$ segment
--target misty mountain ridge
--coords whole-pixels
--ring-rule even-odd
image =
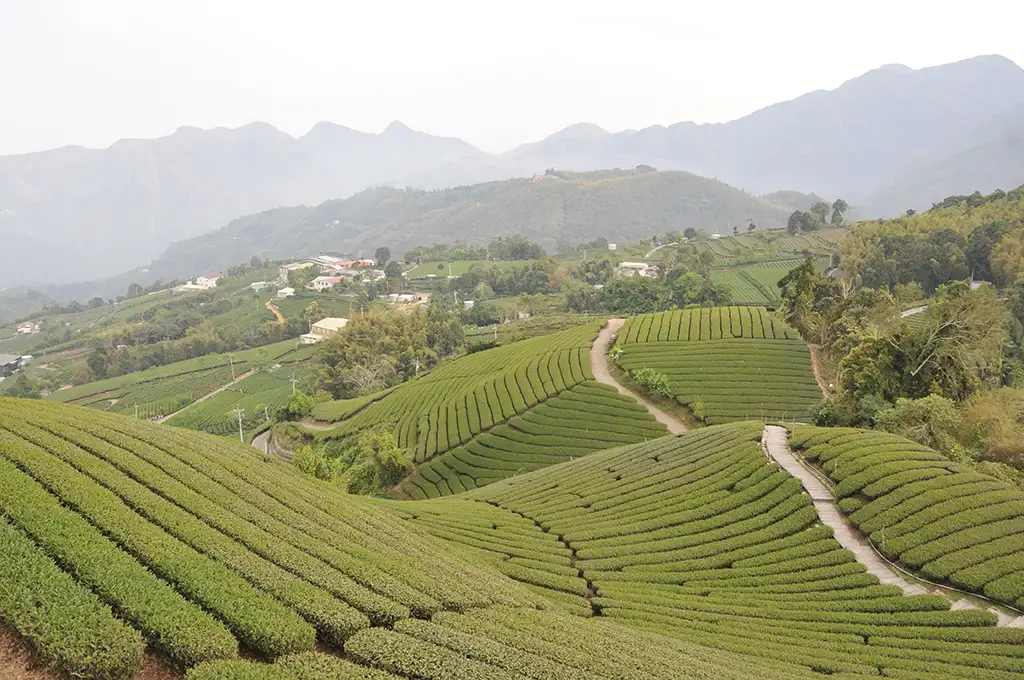
[[[726,123],[680,123],[612,133],[590,123],[575,124],[543,139],[499,154],[488,154],[463,141],[418,132],[397,121],[378,133],[365,133],[327,121],[296,138],[266,123],[208,130],[187,126],[156,140],[127,139],[100,150],[70,147],[0,159],[0,286],[36,281],[42,272],[60,282],[106,277],[156,259],[170,243],[214,231],[234,218],[282,206],[316,205],[376,186],[434,189],[533,176],[549,168],[580,171],[646,165],[714,178],[757,195],[784,189],[846,198],[861,215],[873,217],[919,206],[927,193],[930,201],[992,185],[1017,186],[1024,159],[1011,154],[1024,110],[1024,70],[1003,57],[987,56],[919,70],[890,64],[850,80],[835,89],[815,91]],[[975,150],[971,164],[962,165],[950,160]],[[919,181],[933,172],[935,185]],[[985,157],[1000,158],[986,167]]]

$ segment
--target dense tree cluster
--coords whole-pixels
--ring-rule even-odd
[[[315,360],[318,370],[317,389],[337,399],[371,394],[404,381],[433,366],[439,361],[463,351],[464,339],[462,321],[452,295],[435,295],[428,309],[396,309],[373,306],[365,313],[354,316],[344,330],[331,337],[319,346]]]
[[[830,225],[837,226],[843,224],[844,216],[850,207],[844,199],[836,199],[832,204],[822,201],[815,202],[808,211],[795,210],[790,216],[787,223],[788,231],[793,234],[799,234],[820,229]],[[751,222],[750,227],[756,227]],[[739,229],[733,229],[735,233]],[[749,228],[752,232],[754,228]]]
[[[918,282],[928,294],[945,282],[964,279],[987,280],[1003,287],[1016,284],[1024,268],[1024,186],[1007,193],[1000,191],[987,196],[951,197],[925,213],[857,224],[840,244],[840,265],[845,276],[855,285],[876,288],[882,286],[891,288],[900,283]]]

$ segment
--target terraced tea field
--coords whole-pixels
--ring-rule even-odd
[[[648,366],[669,376],[671,391],[679,402],[688,406],[696,417],[711,425],[741,420],[769,418],[800,421],[809,417],[810,409],[821,400],[821,391],[814,377],[808,348],[797,333],[760,307],[721,307],[688,309],[631,317],[620,331],[618,341],[622,351],[618,364],[629,371]]]
[[[804,449],[803,456],[819,465],[835,483],[835,493],[852,521],[886,557],[920,573],[926,579],[943,582],[1024,609],[1024,492],[952,461],[927,448],[887,433],[797,426],[791,441]]]
[[[585,606],[594,615],[711,647],[804,666],[821,673],[916,678],[1008,678],[1024,671],[1024,628],[994,628],[995,615],[980,609],[950,610],[950,599],[932,594],[905,596],[897,586],[884,586],[832,538],[797,481],[765,458],[760,446],[761,424],[742,423],[712,428],[609,451],[518,477],[448,500],[398,505],[396,510],[438,536],[487,555],[514,578],[584,598]],[[918,499],[918,521],[926,522],[950,508],[939,493]],[[1024,514],[1024,498],[999,481],[985,477],[989,485],[1003,489],[1004,516]],[[870,433],[839,433],[847,447],[869,455],[877,446]],[[946,531],[969,532],[978,521],[964,510],[946,515]],[[902,479],[911,463],[872,475],[873,480]],[[950,542],[934,547],[943,560],[957,559],[957,547]],[[1024,546],[1024,533],[1020,526],[1003,534]],[[912,450],[913,444],[892,436],[892,446]],[[807,429],[820,438],[833,431]],[[875,469],[863,459],[861,469]]]
[[[287,402],[293,392],[292,377],[301,382],[308,373],[308,369],[291,370],[282,368],[272,372],[259,372],[249,376],[221,392],[182,411],[167,421],[170,425],[222,435],[238,433],[238,416],[234,409],[242,409],[242,426],[244,430],[250,430],[263,424],[269,415]]]
[[[382,424],[392,428],[401,446],[413,450],[418,469],[400,488],[412,498],[431,498],[448,495],[605,448],[662,436],[667,430],[632,400],[616,394],[612,388],[594,382],[588,355],[599,324],[590,324],[465,356],[381,395],[317,405],[314,415],[340,424],[325,436],[337,437]]]
[[[949,600],[936,595],[903,596],[897,588],[882,585],[832,539],[797,482],[765,457],[759,444],[761,424],[737,423],[602,451],[441,500],[394,502],[348,496],[252,449],[184,430],[64,405],[3,399],[0,410],[0,619],[31,641],[42,659],[80,678],[131,679],[147,645],[198,680],[397,678],[430,680],[759,678],[765,680],[874,677],[1011,679],[1024,672],[1024,629],[994,626],[995,616],[981,609],[949,610]],[[880,446],[868,436],[845,431],[798,430],[793,443],[839,450],[836,477],[845,497],[859,499],[872,486],[890,486],[918,467],[901,468],[863,485],[864,474],[854,468]],[[934,517],[946,502],[925,491],[913,497],[917,511]],[[973,515],[967,510],[944,519],[954,535]],[[960,548],[935,543],[933,550],[952,558]],[[1021,500],[1006,498],[1002,504],[1024,513]]]
[[[232,375],[241,376],[256,366],[265,367],[277,363],[288,366],[288,378],[292,367],[311,358],[316,346],[298,346],[295,340],[286,341],[233,353],[230,358],[225,354],[201,357],[56,391],[48,396],[49,400],[126,414],[148,419],[171,415],[199,399],[232,382]],[[282,401],[279,388],[272,394],[266,394],[264,399],[245,400],[244,407],[250,408],[260,404],[277,405]],[[196,429],[217,432],[224,428],[213,424],[219,418],[191,419],[187,422],[199,424]],[[229,411],[236,407],[226,396],[216,402]],[[244,387],[245,394],[256,391],[257,386],[254,380]],[[214,406],[204,402],[205,409]],[[254,409],[250,418],[256,418]]]
[[[434,498],[473,489],[503,478],[555,464],[596,451],[664,436],[668,430],[632,399],[617,394],[612,387],[587,380],[536,405],[522,413],[491,427],[466,443],[428,461],[401,486],[414,499]]]
[[[781,297],[777,283],[788,273],[790,269],[774,267],[770,268],[762,267],[733,270],[715,270],[711,272],[711,280],[715,283],[724,285],[729,291],[730,301],[738,303],[753,304],[775,305],[780,301]]]

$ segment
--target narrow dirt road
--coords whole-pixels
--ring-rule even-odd
[[[597,381],[615,387],[619,393],[632,398],[642,405],[660,422],[664,424],[672,434],[684,433],[687,429],[683,423],[656,407],[653,403],[631,391],[616,381],[608,370],[607,363],[608,359],[607,354],[614,341],[614,337],[624,324],[624,319],[610,318],[601,330],[590,350],[590,360],[593,373]]]
[[[823,397],[828,398],[829,394],[828,386],[825,381],[821,370],[819,358],[819,347],[816,345],[808,344],[813,373],[817,383],[822,391]]]
[[[285,318],[278,308],[277,308],[270,299],[265,304],[266,308],[273,313],[277,320],[277,323],[282,326],[285,324]]]
[[[220,393],[248,377],[252,375],[253,371],[248,371],[240,375],[230,382],[215,390],[201,397],[195,401],[180,409],[170,414],[163,416],[154,422],[163,423],[185,410],[210,398]]]

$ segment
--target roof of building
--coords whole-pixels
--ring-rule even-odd
[[[0,366],[4,366],[21,361],[22,357],[14,355],[6,354],[0,354]]]
[[[218,273],[219,274],[210,274],[199,278],[204,278],[208,280],[216,280],[222,277],[222,275]]]
[[[278,293],[292,293],[292,295],[295,291],[294,288],[290,287],[286,287],[279,290]]]
[[[620,262],[618,266],[620,268],[643,269],[648,267],[647,263],[639,262]]]
[[[282,265],[282,268],[288,270],[295,270],[312,266],[314,266],[313,262],[306,261],[304,262],[298,262]]]
[[[328,317],[318,321],[313,324],[314,327],[318,327],[334,331],[342,329],[348,324],[349,320],[346,318],[340,318]]]
[[[341,281],[343,277],[335,276],[319,276],[311,281],[311,283],[322,282],[328,282],[337,283]]]

